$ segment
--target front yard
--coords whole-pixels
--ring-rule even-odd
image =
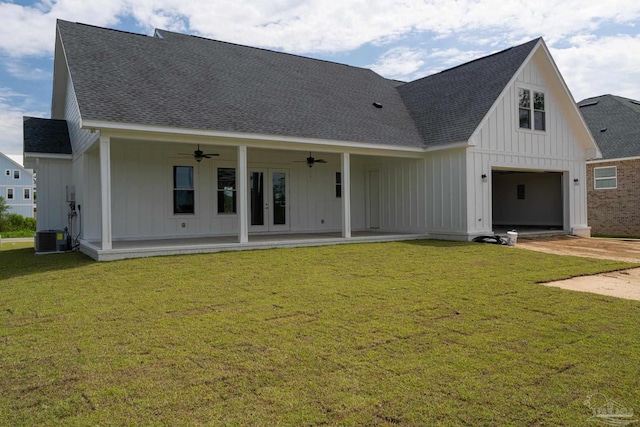
[[[491,245],[431,241],[421,241],[240,252],[130,260],[98,264],[79,254],[35,256],[28,244],[2,244],[0,256],[0,425],[407,425],[586,425],[592,412],[583,402],[596,392],[640,412],[640,302],[539,286],[535,283],[629,267],[621,262],[557,256]]]

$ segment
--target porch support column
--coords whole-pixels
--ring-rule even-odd
[[[238,239],[239,243],[248,243],[248,187],[247,150],[247,146],[238,146],[237,161],[238,161],[236,178],[237,182],[237,189],[236,187],[238,206]]]
[[[111,187],[110,147],[110,137],[106,136],[100,136],[99,145],[100,169],[101,212],[101,248],[104,250],[112,249],[112,232]]]
[[[341,174],[342,182],[341,184],[342,190],[342,238],[351,238],[351,227],[350,180],[350,153],[344,152],[341,157]]]

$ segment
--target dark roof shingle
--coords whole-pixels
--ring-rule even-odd
[[[540,39],[535,40],[421,79],[407,83],[386,79],[370,70],[346,65],[160,30],[153,37],[58,20],[58,27],[83,121],[91,120],[159,126],[311,138],[416,147],[467,141],[495,101]]]
[[[613,159],[640,156],[640,101],[608,94],[583,100],[578,103],[581,113],[602,153],[603,159]]]
[[[422,147],[422,139],[399,94],[391,82],[371,70],[160,30],[156,30],[157,38],[62,21],[57,21],[83,121],[93,120],[210,130],[290,136]],[[374,108],[373,102],[380,102],[384,108]]]
[[[29,117],[25,116],[23,119],[23,130],[24,134],[23,138],[24,150],[25,153],[72,154],[72,150],[68,131],[67,122],[63,120]]]
[[[528,42],[412,82],[406,83],[398,88],[417,125],[420,132],[427,145],[435,145],[467,141],[478,126],[496,100],[536,45],[540,39],[535,39]]]

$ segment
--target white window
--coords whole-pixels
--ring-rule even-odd
[[[7,198],[7,200],[13,200],[14,198],[14,189],[12,188],[7,188],[7,194],[6,192]]]
[[[217,180],[218,186],[217,193],[218,213],[236,213],[236,177],[235,168],[217,168]]]
[[[24,200],[30,200],[31,198],[31,190],[28,188],[24,188],[23,196]]]
[[[20,170],[13,170],[13,179],[15,180],[19,180],[20,178]]]
[[[617,166],[611,166],[609,167],[598,167],[594,168],[594,189],[617,189]]]
[[[173,166],[173,214],[195,214],[195,199],[193,166]]]
[[[535,91],[533,91],[533,103],[531,97],[532,90],[520,88],[519,91],[519,127],[522,129],[532,129],[538,131],[546,131],[546,118],[544,93]]]

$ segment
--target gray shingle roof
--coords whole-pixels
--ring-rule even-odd
[[[83,120],[88,120],[313,138],[417,147],[466,141],[535,46],[538,39],[410,83],[386,79],[367,69],[159,30],[153,37],[58,20],[58,27]],[[382,108],[373,107],[374,102],[381,104]]]
[[[589,128],[601,151],[604,159],[613,159],[640,156],[640,101],[607,94],[583,100],[578,103],[581,112]]]
[[[159,30],[160,37],[151,37],[58,20],[58,26],[83,120],[95,120],[200,129],[317,138],[358,142],[418,146],[423,146],[421,137],[399,94],[392,83],[371,70]],[[373,102],[380,102],[384,108],[374,108]]]
[[[60,120],[30,117],[25,116],[23,119],[23,130],[24,134],[23,143],[24,152],[35,153],[64,154],[71,154],[72,152],[67,124],[65,120]]]
[[[454,68],[399,86],[398,90],[411,113],[427,145],[434,145],[467,141],[503,90],[540,39],[536,39],[526,43],[470,62]]]

